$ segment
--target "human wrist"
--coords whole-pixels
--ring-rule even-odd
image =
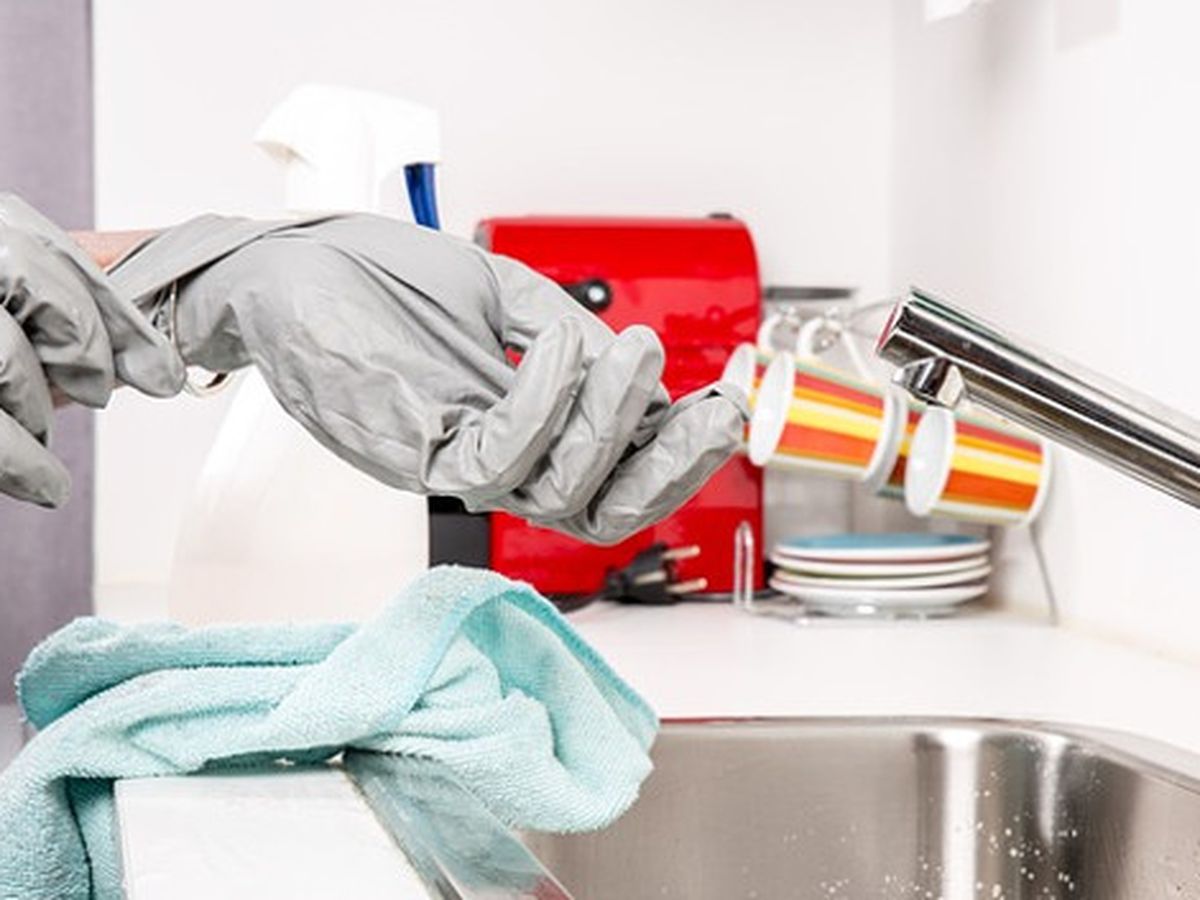
[[[150,230],[133,230],[104,232],[86,231],[73,231],[68,234],[102,270],[108,271],[127,256],[132,251],[158,232]]]

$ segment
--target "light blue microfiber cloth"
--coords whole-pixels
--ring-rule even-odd
[[[188,773],[215,766],[250,764],[284,758],[300,762],[324,760],[344,748],[417,756],[442,762],[508,825],[537,830],[574,831],[603,827],[629,807],[652,766],[647,753],[658,728],[654,712],[587,646],[549,603],[526,586],[487,571],[444,566],[417,578],[376,620],[364,625],[229,626],[192,630],[165,624],[125,627],[94,618],[82,618],[52,635],[32,652],[17,680],[25,716],[41,731],[0,776],[0,896],[23,898],[119,898],[121,889],[111,788],[113,778]]]

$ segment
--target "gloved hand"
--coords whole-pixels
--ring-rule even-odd
[[[183,378],[183,363],[165,338],[148,323],[131,302],[114,293],[104,274],[66,234],[13,194],[0,194],[0,492],[47,506],[61,506],[69,494],[70,480],[66,467],[47,449],[52,418],[52,388],[85,405],[99,407],[106,403],[117,378],[156,396],[177,393]]]
[[[236,235],[247,227],[244,221],[206,217],[170,230],[134,254],[112,274],[117,284],[165,285],[177,279],[173,312],[164,315],[165,289],[139,298],[147,314],[176,323],[175,340],[186,361],[218,372],[256,364],[281,405],[329,450],[384,482],[414,492],[461,497],[471,510],[500,509],[594,542],[613,542],[666,515],[695,492],[736,447],[744,424],[745,400],[735,387],[715,386],[671,405],[660,383],[664,352],[652,330],[636,326],[617,336],[552,282],[510,259],[489,254],[468,242],[383,217],[349,215],[296,224],[276,224],[199,270],[186,271],[195,246],[221,246],[223,230]],[[505,359],[508,347],[524,354],[516,369]]]

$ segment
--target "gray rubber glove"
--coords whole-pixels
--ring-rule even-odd
[[[174,228],[139,251],[113,274],[136,294],[177,277],[176,340],[186,360],[218,372],[255,364],[284,408],[332,452],[386,483],[414,492],[461,497],[471,510],[505,510],[590,541],[613,542],[666,515],[693,494],[736,447],[745,421],[745,399],[735,387],[718,385],[671,405],[660,382],[664,353],[654,332],[637,326],[617,335],[552,282],[513,260],[487,253],[469,242],[390,219],[350,214],[303,223],[263,225],[248,239],[245,221],[208,217]],[[237,248],[181,277],[197,256],[193,248],[230,245]],[[148,314],[162,318],[165,289],[140,296]],[[509,347],[524,355],[515,369],[505,357]]]
[[[132,303],[116,295],[103,273],[66,234],[16,196],[0,193],[0,492],[48,506],[62,505],[69,495],[70,480],[66,468],[48,449],[52,416],[52,387],[73,400],[96,408],[106,404],[117,378],[154,395],[177,393],[184,377],[182,361],[166,339],[150,325]]]

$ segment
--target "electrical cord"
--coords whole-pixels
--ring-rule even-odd
[[[560,612],[569,613],[584,608],[599,600],[609,600],[624,603],[651,605],[669,605],[702,593],[707,587],[707,579],[701,577],[681,580],[678,574],[678,563],[699,556],[701,551],[698,545],[671,547],[664,543],[657,543],[637,554],[627,566],[608,570],[603,587],[595,593],[575,596],[561,596],[552,599]]]

